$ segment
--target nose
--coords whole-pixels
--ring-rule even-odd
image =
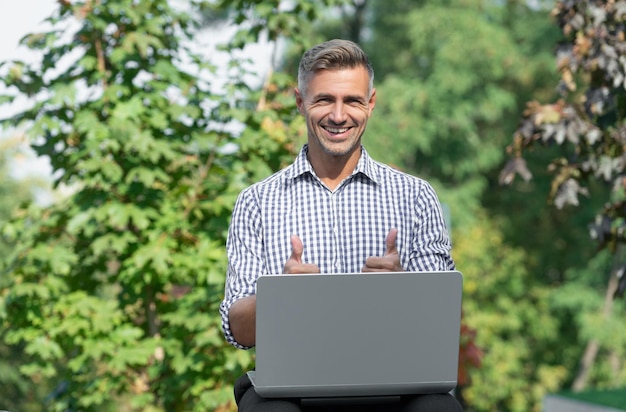
[[[345,123],[347,119],[346,106],[340,100],[333,105],[329,118],[330,121],[336,124],[340,124]]]

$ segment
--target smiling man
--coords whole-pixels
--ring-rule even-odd
[[[360,142],[376,103],[376,91],[373,86],[374,72],[368,57],[357,44],[344,40],[332,40],[313,47],[304,53],[299,68],[296,101],[299,110],[306,120],[308,140],[293,164],[243,191],[235,204],[227,242],[229,264],[224,299],[220,307],[226,341],[243,350],[255,346],[256,326],[256,282],[260,275],[286,273],[335,273],[421,271],[447,271],[456,269],[450,254],[451,246],[438,199],[433,189],[426,181],[395,170],[370,158]],[[407,397],[392,405],[350,406],[326,406],[320,410],[399,411],[462,411],[459,404],[450,393]],[[297,401],[260,398],[245,375],[236,383],[235,396],[240,411],[293,411],[318,409],[301,407]]]

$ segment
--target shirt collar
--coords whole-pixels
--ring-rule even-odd
[[[375,183],[379,183],[380,180],[376,169],[374,160],[370,157],[364,147],[361,145],[361,156],[354,171],[353,171],[352,176],[362,174],[370,179]],[[289,171],[286,177],[289,179],[294,179],[306,173],[308,173],[315,176],[314,171],[307,157],[308,149],[308,144],[305,144],[302,148]]]

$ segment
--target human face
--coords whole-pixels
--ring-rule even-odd
[[[312,154],[324,153],[334,157],[341,157],[353,154],[360,146],[360,140],[366,128],[367,122],[375,106],[375,89],[369,91],[369,78],[366,68],[360,66],[353,68],[320,70],[312,75],[306,88],[306,95],[302,95],[296,89],[296,102],[300,111],[305,117],[307,126],[309,149]]]

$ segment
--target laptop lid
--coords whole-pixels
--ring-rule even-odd
[[[462,290],[462,274],[457,271],[445,272],[409,272],[387,273],[271,275],[258,278],[256,305],[256,369],[251,378],[258,395],[265,397],[293,397],[300,398],[378,396],[449,392],[456,386],[459,348]]]

